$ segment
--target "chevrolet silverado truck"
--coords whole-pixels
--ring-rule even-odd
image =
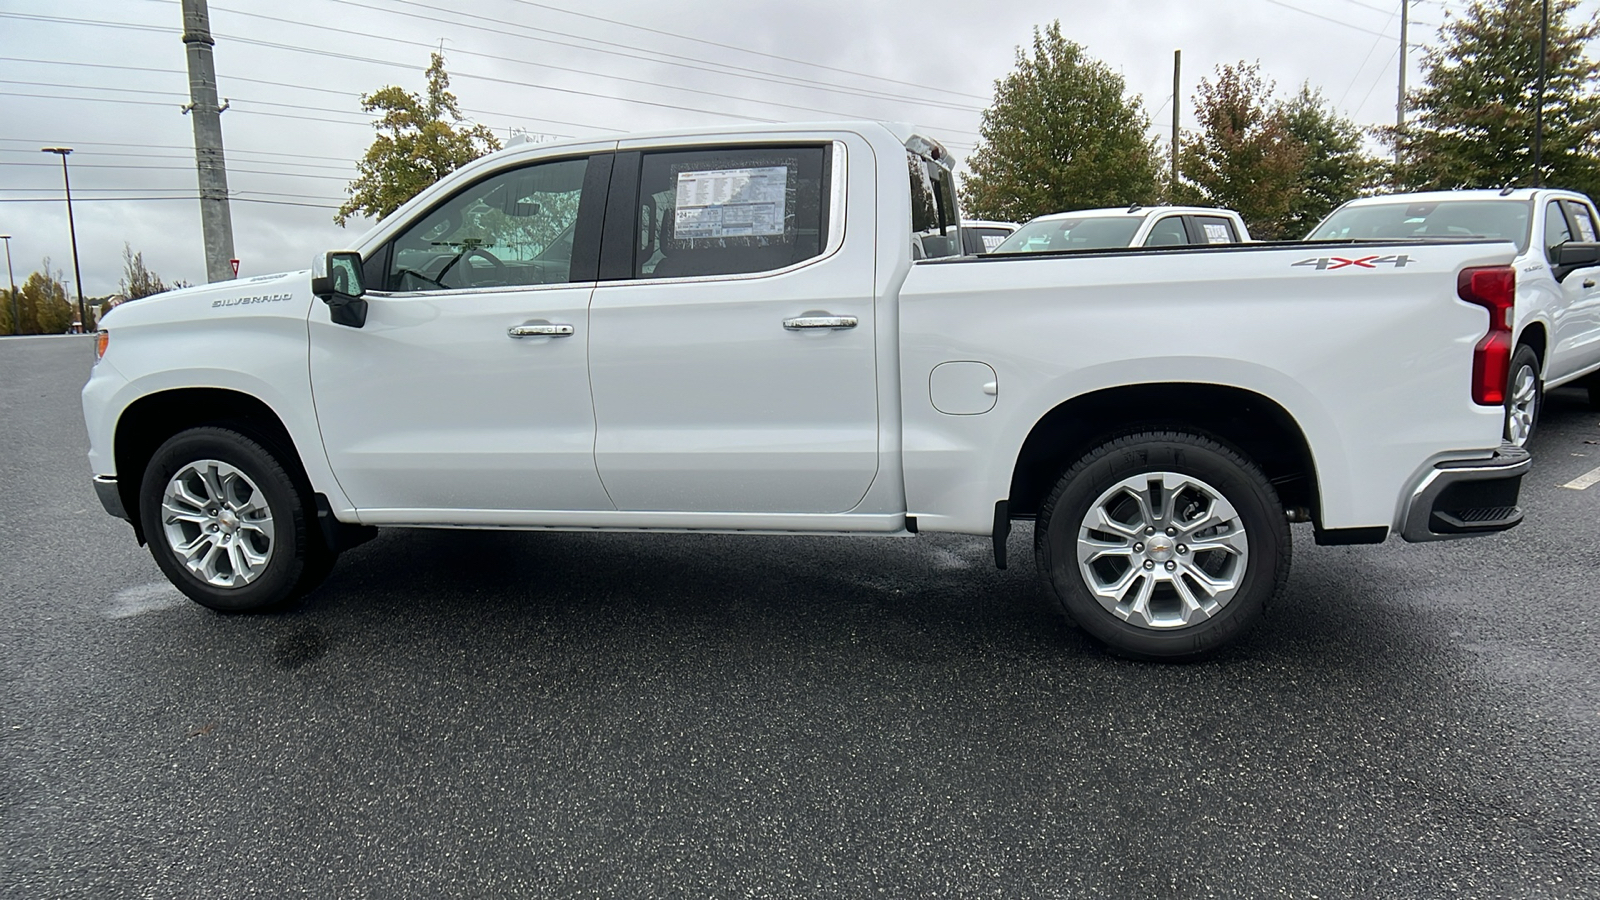
[[[938,532],[987,536],[1002,567],[1013,520],[1033,520],[1037,569],[1052,604],[1115,653],[1156,660],[1201,658],[1243,635],[1287,581],[1293,521],[1310,522],[1319,543],[1422,541],[1493,533],[1515,526],[1527,454],[1500,441],[1516,247],[1500,240],[1193,246],[915,259],[915,236],[960,228],[950,154],[936,142],[905,126],[850,123],[693,131],[506,149],[462,167],[409,201],[348,250],[326,253],[311,270],[180,290],[122,305],[105,317],[83,399],[94,484],[106,511],[128,520],[170,580],[198,603],[222,611],[262,610],[292,601],[323,579],[341,551],[382,527],[879,535]]]
[[[1505,404],[1505,437],[1510,443],[1525,447],[1536,428],[1545,390],[1571,383],[1586,387],[1591,405],[1600,409],[1600,238],[1596,233],[1600,219],[1590,198],[1570,191],[1538,189],[1433,192],[1389,195],[1354,200],[1337,209],[1313,230],[1308,241],[1377,239],[1454,240],[1472,236],[1504,239],[1516,245],[1519,254],[1512,264],[1517,273],[1515,312],[1509,340],[1514,348],[1509,365]]]
[[[1246,224],[1238,212],[1219,208],[1168,206],[1146,207],[1136,204],[1125,208],[1092,209],[1043,215],[1028,221],[988,252],[1008,253],[1187,245],[1209,245],[1251,241]]]

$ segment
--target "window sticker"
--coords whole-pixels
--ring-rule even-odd
[[[993,252],[1005,239],[1005,235],[987,235],[981,235],[985,253]]]
[[[679,172],[677,176],[675,216],[673,238],[680,240],[759,236],[782,236],[784,232],[788,168],[784,166]]]
[[[1226,224],[1219,224],[1207,223],[1203,226],[1208,244],[1223,243],[1230,243],[1232,239]]]

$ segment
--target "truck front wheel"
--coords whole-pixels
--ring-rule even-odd
[[[303,491],[267,447],[244,435],[224,428],[202,427],[181,432],[164,443],[150,459],[141,482],[140,515],[154,559],[172,583],[199,604],[223,612],[248,612],[275,608],[314,586],[328,570],[329,554],[307,529],[313,523]]]
[[[1209,656],[1244,635],[1260,618],[1266,605],[1286,581],[1292,549],[1287,520],[1273,487],[1256,465],[1236,452],[1208,438],[1181,432],[1151,431],[1118,438],[1093,449],[1065,472],[1040,509],[1035,538],[1038,569],[1058,610],[1115,653],[1138,659],[1184,661]]]

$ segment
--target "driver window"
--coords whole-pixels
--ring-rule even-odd
[[[471,185],[428,213],[396,238],[386,283],[391,290],[403,292],[569,283],[576,220],[588,162],[583,158],[532,165],[503,172]]]
[[[1559,202],[1552,201],[1547,204],[1545,227],[1545,246],[1547,250],[1547,254],[1553,261],[1556,248],[1572,239],[1568,224]]]

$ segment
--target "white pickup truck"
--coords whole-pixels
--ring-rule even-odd
[[[1048,214],[1031,219],[987,252],[1010,253],[1190,245],[1211,245],[1251,241],[1246,223],[1236,211],[1218,208],[1171,206],[1148,207],[1134,205],[1124,208],[1092,209]]]
[[[1504,371],[1516,249],[1507,242],[1243,245],[913,259],[912,237],[959,222],[949,153],[905,126],[847,123],[689,132],[505,149],[461,168],[408,203],[347,251],[328,253],[313,271],[214,284],[125,304],[107,315],[83,398],[95,487],[108,512],[128,519],[172,582],[215,610],[264,610],[315,587],[340,551],[378,526],[891,535],[933,531],[990,536],[1000,566],[1013,519],[1034,519],[1037,566],[1054,605],[1114,651],[1143,658],[1195,659],[1243,634],[1287,579],[1291,521],[1310,521],[1320,542],[1422,541],[1495,532],[1515,526],[1527,453],[1501,445],[1500,387],[1480,373]]]
[[[1458,240],[1465,237],[1496,238],[1514,243],[1518,248],[1515,317],[1509,339],[1513,347],[1505,392],[1505,436],[1511,444],[1526,446],[1537,424],[1546,389],[1577,382],[1587,388],[1591,405],[1600,408],[1600,240],[1596,233],[1600,219],[1589,197],[1565,190],[1519,189],[1398,194],[1359,199],[1341,206],[1313,230],[1308,240]]]

